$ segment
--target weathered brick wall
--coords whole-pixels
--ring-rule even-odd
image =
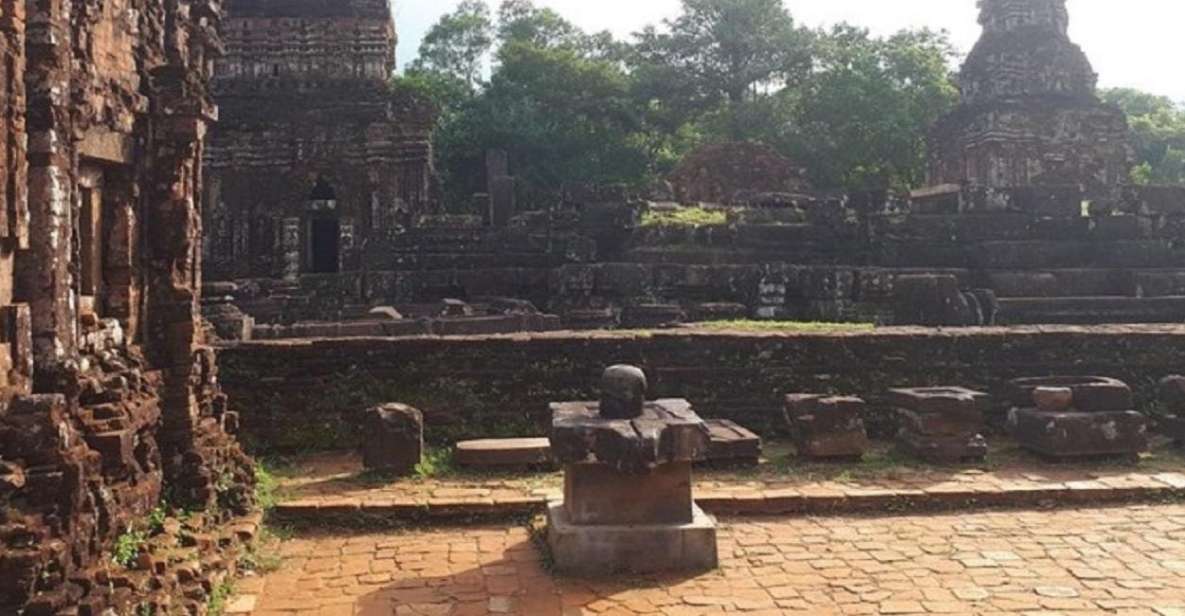
[[[203,343],[198,322],[201,156],[206,128],[215,115],[207,91],[209,56],[218,49],[219,2],[215,0],[75,0],[71,2],[0,0],[0,161],[5,192],[0,193],[0,481],[0,614],[96,614],[202,612],[213,580],[235,564],[221,560],[213,543],[198,575],[179,578],[166,562],[134,572],[112,563],[110,552],[119,537],[164,501],[180,510],[202,511],[195,533],[213,532],[252,507],[253,466],[224,427],[235,422],[217,385],[214,355]]]
[[[242,344],[220,350],[223,384],[242,412],[246,440],[258,451],[352,447],[358,440],[355,421],[369,404],[398,400],[422,407],[431,439],[441,443],[462,437],[544,433],[547,403],[555,400],[590,399],[601,370],[611,363],[626,362],[643,366],[651,377],[653,397],[688,397],[705,416],[731,418],[768,435],[779,428],[782,393],[818,391],[864,395],[875,403],[886,388],[895,386],[955,384],[991,390],[1013,377],[1065,373],[1098,373],[1126,379],[1145,396],[1158,378],[1185,369],[1185,327],[1111,327],[1084,328],[888,329],[837,334],[737,334],[694,332],[543,334],[478,338],[324,340]],[[872,424],[887,430],[884,419]]]

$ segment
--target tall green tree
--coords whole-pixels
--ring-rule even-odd
[[[420,46],[418,56],[412,67],[416,73],[437,73],[455,78],[472,88],[476,87],[483,75],[485,58],[491,51],[494,41],[494,26],[489,8],[483,0],[463,0],[453,12],[445,15],[427,32]]]
[[[1132,180],[1139,184],[1185,184],[1185,108],[1168,98],[1129,88],[1104,90],[1101,95],[1104,100],[1118,106],[1127,113],[1132,132],[1137,161],[1132,173]]]
[[[584,46],[585,34],[575,29],[566,43],[532,37],[514,38],[504,41],[497,54],[497,66],[487,87],[461,110],[452,121],[441,126],[436,139],[439,167],[448,174],[446,184],[458,200],[482,189],[482,162],[486,151],[499,148],[508,152],[516,176],[528,186],[538,191],[554,191],[569,182],[612,183],[638,183],[648,167],[644,150],[636,136],[638,122],[629,91],[629,78],[619,63],[596,56]]]
[[[785,94],[795,99],[794,112],[780,146],[807,166],[816,184],[825,187],[868,188],[908,188],[924,181],[927,130],[957,103],[958,92],[951,78],[950,64],[955,54],[946,34],[925,30],[908,30],[886,38],[872,37],[867,30],[844,24],[817,35],[814,47],[815,69],[800,89]]]
[[[721,99],[737,104],[768,89],[779,88],[795,82],[808,73],[810,68],[809,33],[798,28],[780,0],[683,0],[683,13],[676,19],[666,21],[663,31],[651,26],[637,35],[634,62],[640,71],[673,85],[681,92],[691,94],[703,104],[712,105]]]

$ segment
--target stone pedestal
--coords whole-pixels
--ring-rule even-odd
[[[715,522],[692,502],[692,463],[705,459],[710,447],[709,429],[685,400],[642,401],[646,386],[645,374],[630,366],[616,366],[607,370],[602,382],[602,402],[561,402],[552,405],[553,423],[550,439],[553,457],[565,466],[565,494],[563,503],[552,503],[548,511],[548,542],[557,570],[570,574],[599,575],[711,569],[718,565]]]
[[[863,418],[866,404],[863,399],[852,397],[828,397],[816,394],[792,394],[785,397],[785,418],[793,436],[798,455],[810,459],[857,460],[863,457],[869,445]]]
[[[989,397],[984,393],[959,387],[932,387],[889,390],[889,401],[895,408],[899,419],[898,446],[911,455],[927,462],[938,463],[954,463],[984,460],[988,450],[987,442],[980,433]]]
[[[548,509],[548,542],[556,568],[567,574],[597,576],[624,573],[656,573],[660,572],[710,570],[718,566],[716,521],[696,506],[692,507],[691,521],[683,524],[583,525],[571,522],[564,505],[552,503]]]
[[[1148,449],[1148,420],[1144,415],[1133,410],[1134,404],[1130,387],[1121,381],[1105,377],[1054,376],[1013,380],[1008,390],[1014,404],[1008,419],[1009,430],[1024,449],[1046,458],[1059,459],[1120,456],[1134,456]]]

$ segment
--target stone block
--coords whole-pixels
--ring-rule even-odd
[[[597,402],[577,402],[555,403],[551,405],[553,423],[550,439],[553,455],[557,461],[566,464],[601,462],[622,470],[643,471],[662,464],[699,461],[706,457],[710,444],[709,430],[685,399],[667,399],[645,403],[641,416],[635,419],[605,420],[599,414]]]
[[[705,421],[710,433],[710,443],[707,458],[708,463],[720,465],[745,465],[754,466],[759,463],[762,451],[762,441],[758,435],[738,424],[732,421],[724,419],[710,419]]]
[[[130,430],[120,430],[94,434],[89,434],[84,437],[90,448],[96,451],[101,455],[104,469],[109,472],[122,470],[131,467],[135,464],[134,451],[135,441],[135,433]]]
[[[1185,376],[1175,375],[1171,375],[1162,379],[1158,385],[1158,399],[1166,412],[1175,415],[1185,415]]]
[[[547,540],[556,569],[568,575],[603,576],[627,573],[642,574],[677,571],[700,571],[713,569],[718,566],[718,556],[715,521],[697,506],[693,506],[691,523],[671,525],[644,524],[632,525],[584,526],[575,524],[569,519],[564,505],[552,504],[548,510]]]
[[[901,388],[888,390],[887,402],[892,406],[924,414],[934,413],[970,417],[981,417],[990,411],[991,397],[985,393],[961,387],[923,387],[919,388]]]
[[[1009,425],[1011,431],[1022,447],[1037,454],[1053,459],[1131,455],[1136,455],[1148,449],[1148,422],[1146,416],[1134,411],[1059,412],[1055,413],[1043,412],[1036,409],[1015,409],[1010,412]]]
[[[978,433],[982,426],[982,419],[974,415],[959,414],[921,413],[904,409],[896,409],[897,414],[901,427],[916,435],[930,437],[957,436]]]
[[[363,463],[366,468],[403,475],[412,473],[421,460],[423,449],[423,416],[421,411],[403,404],[390,403],[368,409],[363,417],[362,426],[364,436],[362,445]]]
[[[1036,388],[1068,388],[1072,391],[1073,408],[1080,412],[1128,411],[1135,407],[1131,388],[1125,383],[1117,379],[1107,377],[1085,376],[1054,376],[1016,379],[1010,382],[1010,398],[1014,407],[1027,408],[1035,404],[1033,393]]]
[[[550,441],[546,438],[511,438],[509,439],[487,439],[458,442],[454,449],[454,460],[459,466],[481,468],[531,467],[551,464]]]
[[[869,445],[863,420],[866,404],[862,399],[853,397],[829,397],[817,394],[792,394],[786,396],[784,416],[793,435],[798,455],[806,458],[823,459],[832,458],[857,459],[863,456]]]
[[[649,472],[639,473],[623,472],[603,464],[570,464],[565,469],[564,505],[568,520],[578,525],[683,524],[692,522],[691,464],[686,462],[659,465]]]
[[[907,429],[902,429],[898,434],[898,444],[907,454],[929,463],[942,464],[951,464],[967,462],[980,462],[986,457],[988,446],[984,437],[978,434],[949,436],[925,436],[914,433]]]

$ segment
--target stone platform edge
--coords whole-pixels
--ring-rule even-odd
[[[1185,474],[1167,473],[1151,476],[1139,484],[1108,485],[1105,480],[1084,480],[1046,486],[1027,486],[1004,489],[947,486],[923,489],[785,489],[731,493],[700,493],[694,501],[709,514],[732,516],[833,515],[903,512],[934,512],[1002,508],[1049,508],[1162,502],[1172,500],[1185,500]],[[337,499],[330,497],[289,501],[278,504],[272,511],[272,521],[298,525],[308,523],[338,525],[346,527],[384,522],[460,522],[521,517],[544,513],[549,500],[539,495],[519,498],[407,499]]]

